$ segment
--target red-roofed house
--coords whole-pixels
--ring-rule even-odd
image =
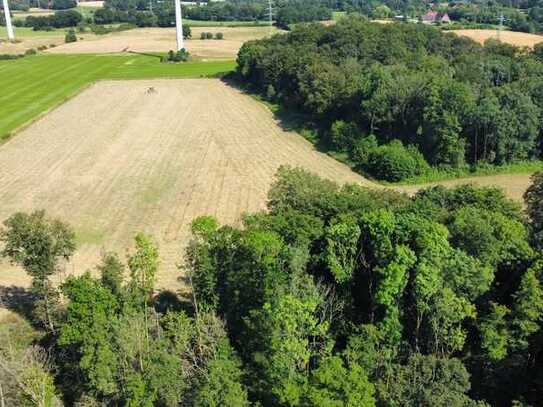
[[[434,24],[438,23],[447,24],[451,22],[450,18],[447,13],[441,13],[434,11],[431,10],[421,17],[423,23],[428,24]]]

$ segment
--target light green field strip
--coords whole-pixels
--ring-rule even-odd
[[[66,100],[88,85],[98,80],[105,79],[191,78],[217,76],[235,68],[235,61],[192,62],[183,64],[161,64],[156,56],[131,54],[122,56],[110,55],[41,55],[28,57],[17,60],[0,61],[0,142],[8,138],[13,131]]]

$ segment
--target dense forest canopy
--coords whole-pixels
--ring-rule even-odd
[[[422,24],[377,24],[358,17],[344,18],[334,26],[326,27],[320,24],[297,26],[290,33],[244,44],[238,55],[238,72],[243,82],[290,110],[300,110],[319,128],[319,140],[330,149],[347,154],[357,168],[378,178],[394,181],[422,174],[428,169],[428,165],[452,168],[481,164],[499,165],[542,157],[543,63],[540,46],[533,52],[491,40],[482,46],[469,39],[456,36]]]
[[[11,303],[34,327],[11,319],[0,325],[0,380],[6,405],[39,405],[96,406],[363,406],[430,406],[434,407],[537,406],[543,397],[543,254],[543,173],[535,175],[526,196],[527,216],[498,189],[462,186],[449,190],[439,186],[421,191],[413,197],[390,191],[368,189],[355,185],[340,186],[299,169],[281,168],[269,193],[268,212],[245,215],[242,227],[220,226],[213,217],[200,217],[192,223],[193,238],[187,248],[182,273],[191,290],[188,298],[154,288],[160,254],[151,237],[139,233],[125,262],[114,253],[106,253],[94,272],[68,278],[59,288],[51,280],[75,250],[75,236],[70,227],[39,212],[15,214],[5,222],[0,235],[3,256],[20,265],[32,279],[28,308]]]

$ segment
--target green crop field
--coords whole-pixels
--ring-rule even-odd
[[[235,61],[191,62],[180,64],[162,64],[155,55],[132,55],[38,55],[10,61],[0,61],[0,107],[0,142],[8,138],[11,132],[46,111],[56,106],[75,94],[88,84],[101,79],[138,79],[161,78],[193,78],[218,76],[235,68]]]

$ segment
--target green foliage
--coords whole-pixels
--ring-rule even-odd
[[[509,219],[501,214],[471,207],[466,207],[457,211],[452,222],[449,227],[452,243],[483,262],[493,266],[504,263],[513,264],[530,258],[533,252],[527,241],[527,233],[525,228],[520,222]]]
[[[49,278],[58,271],[60,260],[68,261],[75,250],[75,234],[69,226],[58,220],[47,218],[44,211],[37,211],[30,214],[22,213],[16,213],[4,222],[4,228],[0,233],[0,240],[5,244],[1,254],[22,267],[32,279],[32,290],[38,298],[34,310],[37,320],[53,332],[55,331],[57,293]]]
[[[502,360],[507,354],[509,338],[509,334],[507,321],[507,317],[510,312],[506,306],[500,305],[495,303],[491,303],[491,309],[488,315],[482,320],[480,329],[482,338],[482,347],[487,354],[490,360]]]
[[[359,227],[353,218],[348,218],[344,219],[339,219],[328,227],[325,233],[327,246],[326,251],[326,259],[328,266],[336,281],[341,284],[349,280],[354,272],[358,242],[361,232]]]
[[[171,50],[168,52],[167,56],[162,58],[162,62],[187,62],[189,59],[190,55],[184,48],[175,52]]]
[[[442,187],[430,188],[411,197],[390,191],[377,191],[354,185],[342,187],[298,169],[282,167],[271,190],[268,211],[244,216],[242,227],[220,226],[213,217],[197,217],[192,224],[193,238],[185,251],[184,271],[193,293],[190,303],[180,301],[172,292],[155,298],[153,289],[158,261],[157,249],[148,236],[137,234],[136,247],[127,260],[129,279],[124,281],[124,265],[115,254],[105,254],[97,268],[101,276],[95,279],[88,273],[67,279],[61,287],[64,299],[56,331],[42,339],[25,329],[0,326],[0,379],[7,384],[7,400],[23,405],[39,398],[55,404],[57,388],[68,405],[187,406],[463,406],[515,405],[515,399],[536,406],[541,398],[541,340],[543,320],[543,262],[539,253],[530,246],[520,207],[508,200],[497,189],[462,186],[447,190]],[[11,257],[28,265],[40,264],[37,259],[58,258],[52,223],[40,215],[17,215],[3,235]],[[41,344],[50,344],[51,365],[40,356],[21,357],[37,338]],[[24,249],[45,246],[47,256],[28,256]]]
[[[149,293],[153,292],[159,259],[158,253],[158,249],[149,236],[140,233],[135,236],[135,252],[129,257],[128,262],[129,272],[130,270],[131,283],[134,287],[140,290],[144,293]]]
[[[404,147],[400,141],[394,141],[389,144],[380,146],[372,150],[368,154],[367,162],[363,165],[365,170],[378,179],[390,181],[400,181],[407,178],[422,175],[429,170],[429,166],[420,152],[413,146]]]
[[[413,354],[408,360],[406,365],[394,365],[388,381],[380,381],[377,387],[378,399],[385,405],[400,406],[419,406],[423,405],[440,407],[453,406],[462,407],[476,404],[465,394],[470,390],[469,373],[458,359],[445,359],[417,354]]]
[[[374,393],[374,386],[368,379],[367,373],[356,363],[346,365],[340,356],[332,356],[323,360],[320,365],[312,374],[307,392],[308,405],[319,407],[331,406],[346,407],[352,407],[356,406],[363,407],[371,407],[375,406]]]
[[[285,109],[291,110],[298,105],[317,136],[314,142],[344,156],[347,162],[379,179],[394,181],[426,175],[430,169],[441,174],[451,171],[465,173],[479,165],[497,167],[540,158],[542,101],[539,82],[543,71],[543,63],[535,53],[526,53],[512,46],[491,41],[482,46],[470,40],[447,34],[423,24],[375,24],[352,14],[329,27],[318,24],[294,26],[289,33],[243,44],[238,57],[238,69],[242,81],[264,94],[272,88]],[[373,14],[375,5],[367,3],[363,8],[369,14]],[[312,7],[297,6],[302,15]],[[397,9],[397,5],[387,4],[391,8]],[[379,6],[379,13],[387,10]]]
[[[77,42],[77,36],[74,29],[70,29],[66,32],[65,39],[65,43],[68,43]]]
[[[66,313],[66,319],[61,328],[58,343],[61,346],[73,345],[81,355],[79,366],[85,377],[88,388],[93,390],[97,395],[109,396],[118,392],[118,371],[120,362],[118,355],[112,345],[114,341],[114,332],[110,331],[112,322],[116,317],[120,304],[112,292],[106,287],[86,273],[81,277],[76,278],[70,277],[62,286],[63,293],[69,301]]]
[[[205,407],[243,407],[251,405],[247,398],[247,391],[241,383],[242,375],[241,365],[234,352],[226,340],[222,340],[218,345],[216,353],[209,363],[208,368],[209,372],[205,378],[203,384],[198,390],[194,405]]]
[[[538,172],[532,176],[532,183],[525,193],[524,198],[526,204],[532,241],[536,248],[543,249],[543,172]]]
[[[223,40],[224,38],[224,34],[222,32],[219,32],[215,33],[215,39],[218,40]]]

